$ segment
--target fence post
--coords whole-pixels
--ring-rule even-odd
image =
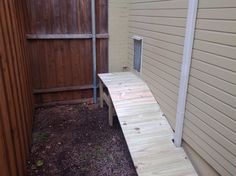
[[[91,9],[92,25],[92,42],[93,58],[93,103],[96,103],[97,101],[97,82],[96,75],[97,77],[96,72],[97,72],[96,65],[96,25],[95,8],[95,0],[91,0]]]

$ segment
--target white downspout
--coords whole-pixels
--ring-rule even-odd
[[[180,147],[182,143],[182,138],[184,121],[185,111],[186,102],[188,85],[190,70],[192,54],[194,38],[196,23],[197,14],[198,6],[198,0],[189,0],[188,11],[187,21],[186,25],[185,40],[184,45],[183,58],[182,65],[180,82],[178,98],[177,110],[176,119],[176,123],[174,139],[174,144],[175,142],[176,147]]]

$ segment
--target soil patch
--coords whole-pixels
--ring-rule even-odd
[[[28,164],[27,172],[29,176],[137,176],[136,172],[134,167],[124,138],[117,119],[115,117],[114,127],[109,127],[108,122],[108,115],[107,108],[98,108],[85,104],[81,105],[68,105],[37,109],[35,117],[33,136],[33,144],[31,150],[31,155]]]

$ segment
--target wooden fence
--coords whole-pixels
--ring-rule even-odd
[[[25,10],[19,0],[0,0],[0,175],[5,176],[22,176],[26,174],[25,170],[26,166],[27,157],[31,140],[32,119],[33,113],[32,94],[31,81],[29,77],[30,73],[29,66],[29,56],[26,49],[26,42],[24,34],[24,18],[22,14]]]
[[[91,2],[88,0],[39,0],[0,0],[0,175],[9,176],[21,176],[26,175],[26,164],[31,142],[32,121],[34,105],[33,98],[34,91],[36,104],[58,101],[62,101],[88,98],[92,98],[92,58],[91,13]],[[97,49],[97,73],[107,72],[108,66],[108,59],[107,8],[107,0],[96,0],[96,21],[97,41],[96,45]],[[28,42],[25,38],[28,37]]]
[[[31,63],[33,71],[33,85],[36,103],[37,104],[43,104],[58,101],[68,101],[88,98],[92,97],[93,66],[92,57],[92,40],[91,7],[91,0],[40,0],[27,0],[28,11],[30,19],[29,20],[30,27],[27,36],[30,44],[31,56]],[[96,34],[97,40],[96,44],[97,50],[97,73],[108,72],[108,66],[108,0],[96,0]]]

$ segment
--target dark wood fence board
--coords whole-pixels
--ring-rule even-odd
[[[91,85],[93,80],[92,73],[92,52],[91,9],[91,0],[44,0],[40,1],[36,0],[28,0],[28,12],[30,17],[30,26],[28,38],[34,39],[29,41],[32,58],[31,59],[34,77],[33,82],[33,87],[38,90],[43,89],[77,86]],[[97,73],[108,72],[108,0],[96,0],[96,18],[97,40]],[[48,102],[80,99],[85,97],[90,98],[91,93],[85,93],[84,91],[78,90],[77,91],[69,92],[65,92],[46,94],[36,94],[35,96],[36,104],[46,103]]]
[[[92,77],[90,71],[92,63],[92,55],[91,50],[92,52],[91,40],[85,40],[81,41],[75,40],[47,40],[45,41],[39,40],[35,41],[31,41],[31,45],[33,53],[33,66],[35,67],[34,82],[34,89],[47,88],[54,88],[54,87],[67,85],[68,86],[73,85],[77,85],[90,84]]]
[[[31,16],[30,20],[30,32],[38,34],[81,34],[88,33],[91,29],[91,5],[90,0],[66,0],[68,1],[60,0],[32,0],[27,2],[30,4],[28,5]]]
[[[22,98],[26,95],[26,84],[24,83],[25,69],[23,65],[24,61],[19,59],[22,55],[24,57],[23,53],[22,52],[19,34],[19,33],[13,29],[17,29],[18,24],[16,20],[18,20],[15,18],[11,18],[11,23],[13,30],[9,32],[8,36],[12,36],[11,39],[11,43],[14,43],[11,50],[16,51],[12,61],[13,65],[12,64],[14,71],[15,69],[15,73],[14,77],[16,78],[16,85],[17,89],[14,92],[15,96],[17,97],[17,101],[19,101],[19,105],[17,105],[22,117],[24,117],[20,120],[19,118],[17,121],[17,125],[23,128],[19,128],[20,133],[23,137],[20,139],[22,144],[22,148],[26,148],[26,150],[29,150],[28,145],[29,141],[28,140],[28,135],[27,126],[30,124],[27,124],[26,116],[27,104],[26,99]],[[11,12],[14,13],[14,16],[18,16],[17,15],[14,10],[14,8],[16,8],[15,4],[12,3],[10,7]],[[26,152],[22,152],[22,158],[26,157],[24,156]],[[19,45],[15,44],[15,40],[19,41]],[[19,32],[23,32],[21,31],[20,31]]]
[[[96,29],[97,33],[107,33],[108,31],[108,1],[106,0],[96,0]]]
[[[1,10],[4,14],[0,15],[5,19],[2,19],[3,25],[2,27],[4,36],[3,42],[4,42],[6,54],[5,57],[3,55],[2,64],[2,65],[4,69],[4,73],[5,77],[10,78],[4,80],[4,84],[8,87],[6,88],[7,94],[7,103],[11,105],[13,108],[10,112],[9,119],[10,119],[12,135],[14,146],[15,153],[17,161],[23,161],[24,159],[21,153],[25,153],[24,148],[24,143],[22,142],[24,137],[18,120],[21,116],[22,112],[19,106],[20,106],[18,95],[17,90],[18,92],[18,87],[19,79],[17,74],[18,70],[13,63],[16,58],[16,52],[14,49],[14,42],[12,38],[13,36],[8,34],[12,32],[12,28],[8,28],[8,26],[12,26],[11,19],[10,15],[14,15],[10,13],[9,4],[5,2],[4,5],[5,8]],[[23,168],[23,167],[22,163],[18,163],[18,174]],[[19,135],[19,137],[17,136],[15,135]]]
[[[91,24],[91,4],[89,0],[28,0],[23,1],[13,0],[0,0],[0,7],[0,91],[0,166],[1,174],[8,176],[24,176],[26,173],[26,164],[31,138],[33,110],[33,88],[40,91],[35,96],[35,102],[38,104],[47,104],[71,102],[71,103],[82,102],[89,98],[91,102],[92,92],[91,88],[92,82],[92,55]],[[96,0],[97,56],[97,73],[107,72],[108,68],[108,55],[107,4],[107,0]],[[36,34],[41,35],[56,34],[58,38],[54,40],[48,38],[44,40],[35,38],[26,42],[26,32],[29,34]],[[87,34],[90,36],[85,39],[76,38],[80,34]],[[70,38],[71,34],[75,34],[75,36]],[[64,40],[67,35],[70,36]]]
[[[5,163],[8,163],[7,160],[6,154],[7,152],[5,147],[3,147],[7,145],[4,142],[3,126],[0,118],[0,166],[1,174],[4,175],[10,175],[10,169],[11,171],[10,165],[6,165]]]
[[[104,73],[108,72],[108,65],[107,67],[108,63],[108,43],[106,39],[98,39],[97,42],[97,67],[98,73]]]
[[[0,161],[1,173],[6,169],[4,175],[8,176],[17,176],[15,175],[24,176],[26,173],[26,163],[29,146],[31,142],[32,118],[33,114],[32,93],[32,85],[30,76],[29,59],[27,52],[26,45],[24,22],[23,6],[19,1],[13,0],[2,0],[0,3],[0,51],[1,55],[0,60],[0,125],[0,144],[1,142],[0,152],[2,152]]]
[[[0,70],[0,112],[1,117],[6,117],[4,118],[0,118],[1,128],[1,134],[2,132],[1,140],[4,145],[1,145],[3,152],[5,152],[5,155],[1,163],[0,164],[2,168],[9,168],[10,170],[9,174],[16,175],[17,173],[16,157],[15,154],[13,141],[11,133],[11,127],[9,115],[9,109],[8,104],[6,100],[5,84],[3,80],[3,74]]]

